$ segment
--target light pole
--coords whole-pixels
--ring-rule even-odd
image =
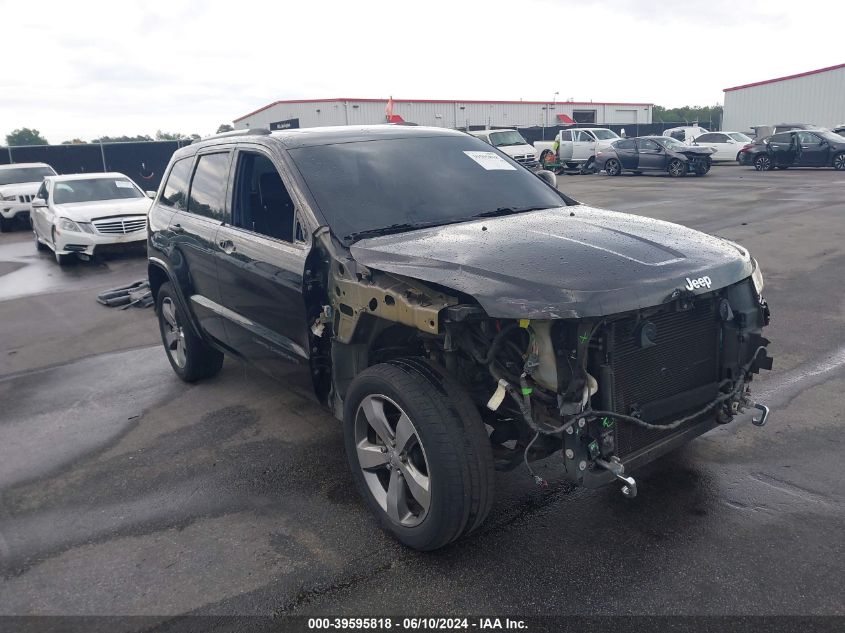
[[[554,110],[555,108],[556,97],[559,95],[559,91],[555,91],[553,97],[551,105],[551,109]]]

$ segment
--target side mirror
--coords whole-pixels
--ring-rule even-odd
[[[147,197],[151,199],[155,199],[157,192],[155,191],[146,191],[145,193]]]
[[[46,200],[42,198],[34,198],[32,201],[31,205],[33,208],[37,207],[41,208],[46,207],[48,206]]]
[[[551,187],[556,188],[557,184],[557,179],[555,174],[550,171],[542,169],[536,172],[536,176],[545,182]]]

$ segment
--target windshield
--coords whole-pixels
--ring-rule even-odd
[[[122,199],[143,198],[144,194],[130,181],[124,178],[98,178],[92,179],[69,180],[57,182],[54,187],[54,200],[56,204],[60,204]]]
[[[611,130],[607,129],[595,129],[591,130],[592,134],[599,140],[607,140],[616,139],[620,138],[616,133]]]
[[[740,133],[729,133],[728,136],[734,140],[741,142],[751,142],[752,139],[744,134]]]
[[[44,177],[55,175],[55,172],[49,167],[46,166],[42,167],[30,167],[22,168],[0,169],[0,185],[6,185],[22,183],[41,182]]]
[[[450,135],[353,142],[293,149],[289,152],[334,234],[350,243],[360,233],[391,227],[398,230],[427,225],[454,223],[482,213],[556,207],[574,204],[521,166],[491,149],[489,145],[474,137]]]
[[[670,137],[657,137],[653,139],[662,144],[665,148],[676,151],[688,149],[688,146],[674,138]]]
[[[515,131],[505,131],[490,133],[490,144],[496,147],[522,145],[526,145],[527,141],[523,138],[519,132]]]

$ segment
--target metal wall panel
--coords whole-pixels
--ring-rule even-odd
[[[747,132],[752,125],[787,123],[808,123],[830,128],[845,122],[845,67],[832,70],[725,92],[723,130]]]
[[[557,114],[565,114],[572,119],[574,110],[594,110],[596,125],[637,123],[648,124],[652,122],[652,107],[646,104],[618,104],[561,102],[545,104],[532,102],[520,103],[501,102],[421,101],[395,101],[393,112],[409,122],[427,126],[461,128],[482,126],[495,127],[513,127],[554,126],[558,124]],[[235,128],[266,127],[276,121],[299,118],[301,127],[377,124],[385,122],[386,101],[317,101],[294,103],[278,103],[235,122]]]

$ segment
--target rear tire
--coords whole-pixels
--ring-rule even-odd
[[[687,167],[685,163],[679,159],[672,159],[668,165],[668,171],[669,175],[676,178],[685,176]]]
[[[605,171],[608,176],[619,176],[622,172],[621,163],[616,159],[610,159],[606,160],[605,167]]]
[[[841,152],[836,154],[833,159],[832,164],[835,170],[840,171],[845,170],[845,152]]]
[[[477,410],[463,391],[434,367],[419,359],[398,359],[367,368],[354,379],[345,397],[344,433],[347,456],[358,489],[384,529],[408,547],[428,551],[442,547],[480,525],[489,511],[493,497],[493,464],[489,440]]]
[[[0,217],[0,233],[9,232],[12,230],[12,220]]]
[[[168,281],[160,287],[156,297],[156,309],[161,337],[169,361],[175,373],[184,381],[190,383],[216,375],[222,367],[224,358],[222,353],[210,346],[197,335],[188,322],[188,317],[183,314],[172,285]]]
[[[754,159],[754,166],[757,171],[767,171],[772,170],[774,166],[773,162],[769,156],[765,154],[761,154]]]

